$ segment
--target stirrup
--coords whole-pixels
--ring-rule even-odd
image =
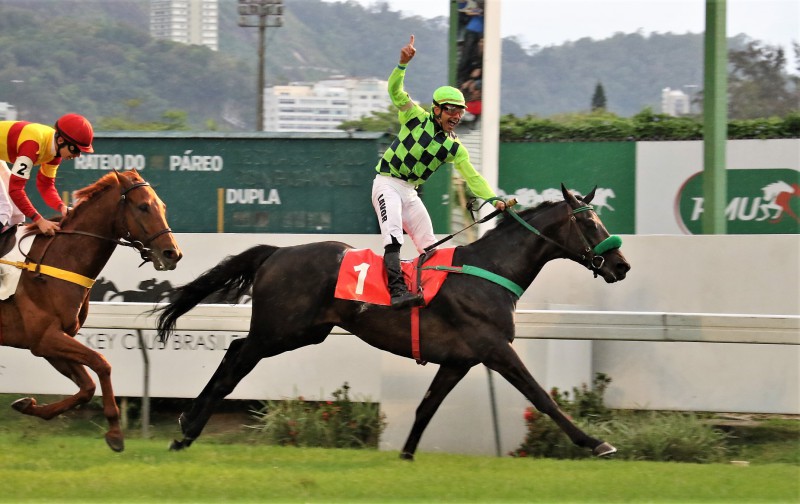
[[[401,309],[409,307],[421,306],[424,305],[424,299],[421,295],[415,294],[407,291],[399,295],[391,297],[391,307],[397,309]]]

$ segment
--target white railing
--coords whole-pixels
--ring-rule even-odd
[[[515,315],[516,337],[523,339],[597,340],[767,344],[800,345],[800,316],[781,315],[634,312],[553,310],[517,310]],[[199,305],[177,321],[176,329],[187,331],[213,331],[248,332],[252,310],[249,305]],[[91,329],[153,330],[156,324],[155,317],[150,312],[154,305],[149,303],[93,303],[83,328]],[[342,329],[335,327],[331,334],[349,334]]]

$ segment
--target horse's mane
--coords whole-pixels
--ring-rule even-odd
[[[563,201],[555,201],[547,200],[533,207],[528,208],[521,211],[517,212],[520,217],[527,222],[531,220],[535,215],[552,208],[559,204],[563,203]],[[502,216],[494,228],[486,232],[486,236],[491,233],[502,232],[507,228],[514,225],[519,225],[514,218],[512,218],[502,213]],[[508,211],[514,211],[513,208]]]
[[[84,188],[80,189],[75,192],[75,199],[81,201],[87,200],[91,198],[96,194],[103,191],[116,182],[116,176],[113,172],[109,172],[93,184]]]
[[[138,178],[137,173],[133,170],[121,172],[110,172],[103,176],[95,183],[82,189],[77,190],[75,193],[75,200],[79,203],[90,199],[95,195],[102,192],[109,187],[117,184],[117,175],[128,178],[132,180]]]

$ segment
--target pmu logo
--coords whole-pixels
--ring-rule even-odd
[[[727,196],[724,214],[727,222],[727,234],[800,234],[800,171],[789,169],[735,169],[726,171],[727,179]],[[675,207],[676,219],[686,234],[698,234],[702,232],[702,217],[704,210],[703,183],[703,172],[698,172],[686,180],[676,196]]]

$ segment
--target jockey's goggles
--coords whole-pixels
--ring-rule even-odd
[[[452,115],[463,116],[466,110],[465,107],[461,107],[456,105],[446,104],[442,104],[444,105],[440,105],[441,110],[447,114]]]
[[[71,143],[65,142],[65,145],[73,156],[80,156],[81,152],[80,148],[76,145]]]

